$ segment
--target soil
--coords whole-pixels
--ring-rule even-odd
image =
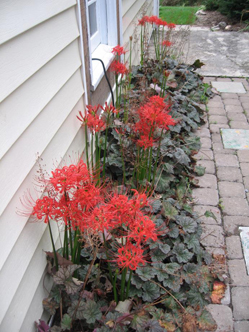
[[[224,29],[220,29],[220,31],[225,31],[223,32],[232,31],[240,31],[247,26],[246,25],[245,23],[240,23],[240,22],[233,19],[229,19],[229,18],[216,11],[205,11],[206,15],[197,15],[197,18],[193,26],[206,27],[211,27],[209,28],[216,26],[221,22],[225,22],[226,24],[231,26],[228,30]]]

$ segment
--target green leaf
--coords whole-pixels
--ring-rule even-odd
[[[83,313],[83,316],[88,324],[92,324],[96,322],[96,320],[100,320],[102,316],[102,312],[100,310],[100,305],[95,302],[91,300],[88,300],[85,305],[85,309]]]
[[[206,168],[202,166],[198,165],[200,166],[195,166],[194,170],[198,176],[203,176],[205,174],[205,170]]]
[[[84,318],[84,314],[86,302],[83,300],[80,301],[79,306],[78,304],[78,300],[74,300],[76,301],[73,301],[71,306],[68,309],[68,315],[69,313],[70,317],[74,317],[73,316],[75,312],[76,311],[76,318],[81,320],[82,319]],[[77,309],[77,312],[76,310]]]
[[[81,267],[80,265],[69,265],[64,267],[65,266],[60,267],[53,278],[55,283],[58,284],[64,284],[66,281],[71,280],[72,276],[75,271]]]
[[[163,169],[166,173],[173,174],[174,174],[174,168],[172,164],[168,163],[164,163],[163,165]]]
[[[184,237],[184,241],[186,244],[188,248],[189,249],[193,249],[194,253],[196,253],[197,254],[200,250],[200,243],[199,238],[195,235],[197,234],[186,234]]]
[[[146,314],[138,313],[133,316],[133,319],[131,324],[131,328],[132,328],[136,331],[140,332],[144,332],[145,330],[146,325],[150,318],[149,318],[148,314]]]
[[[168,254],[170,250],[170,246],[168,244],[159,242],[158,245],[159,245],[159,249],[165,254]]]
[[[144,283],[143,288],[142,286],[144,293],[143,291],[142,297],[145,302],[151,302],[160,296],[160,291],[159,287],[155,284],[151,282],[147,281],[149,282]]]
[[[164,279],[163,282],[164,287],[168,287],[169,288],[175,292],[179,292],[182,282],[180,278],[172,275],[170,275],[168,279]]]
[[[50,297],[59,304],[61,300],[61,294],[59,286],[55,285],[54,285],[50,292]]]
[[[198,59],[196,60],[195,61],[191,66],[194,67],[195,70],[200,68],[206,64],[202,62]]]
[[[147,331],[152,332],[165,332],[166,330],[162,327],[160,325],[158,321],[154,320],[151,319],[147,324],[146,329],[147,327]]]
[[[72,321],[72,319],[68,314],[64,314],[61,321],[61,327],[63,331],[66,330],[70,330]]]
[[[129,297],[142,297],[143,292],[141,287],[140,289],[139,289],[135,287],[132,285],[130,287],[129,293]]]
[[[48,298],[43,299],[42,303],[45,310],[47,310],[49,313],[51,315],[55,314],[56,310],[57,309],[59,308],[59,304],[51,298],[50,297]]]
[[[203,307],[207,304],[207,301],[205,299],[204,294],[200,293],[197,287],[196,286],[192,286],[192,288],[186,293],[187,297],[191,306],[196,307],[200,306]]]
[[[190,149],[191,150],[199,150],[201,146],[200,141],[200,137],[194,136],[190,137],[186,137],[185,140],[186,143]],[[198,115],[197,111],[196,114]]]
[[[174,274],[182,267],[177,263],[174,262],[170,263],[164,264],[165,271],[169,274]]]
[[[182,200],[186,194],[186,183],[181,182],[180,184],[179,182],[179,186],[178,184],[176,190],[177,197],[179,201],[183,201]]]
[[[162,193],[166,191],[169,186],[170,182],[173,180],[174,176],[172,175],[168,175],[164,172],[160,173],[162,174],[157,174],[155,178],[155,180],[156,188],[155,188],[157,192]]]
[[[167,201],[163,201],[162,204],[163,208],[162,215],[167,218],[168,217],[169,219],[173,219],[174,220],[176,215],[178,215],[178,211],[171,203]]]
[[[144,281],[148,281],[149,280],[155,276],[156,272],[152,267],[147,265],[147,266],[139,268],[136,269],[136,272],[139,277]]]
[[[166,271],[165,265],[167,264],[159,263],[155,265],[157,266],[155,268],[156,272],[156,276],[157,278],[161,283],[165,278],[166,280],[169,276],[167,272]]]
[[[151,260],[154,262],[162,262],[167,256],[168,255],[164,253],[159,249],[154,249],[150,251]]]
[[[197,225],[196,221],[195,220],[191,218],[186,216],[178,215],[176,218],[176,222],[181,226],[184,232],[189,233],[194,233],[196,231]]]
[[[179,236],[179,229],[175,224],[171,223],[169,225],[169,232],[167,234],[169,237],[174,238],[178,238]]]
[[[209,311],[208,311],[205,309],[204,309],[201,314],[199,318],[197,319],[197,323],[200,330],[204,331],[208,330],[209,331],[215,331],[217,329],[217,325]]]
[[[176,253],[176,257],[179,263],[185,263],[189,261],[193,256],[193,253],[189,252],[185,247],[183,243],[180,243],[175,245],[172,251],[175,255]]]
[[[174,154],[173,155],[175,159],[177,162],[186,166],[188,166],[188,165],[190,161],[190,159],[189,158],[181,148],[176,148],[176,150]]]
[[[153,200],[152,204],[151,205],[152,210],[151,213],[154,214],[158,213],[161,209],[162,204],[160,200]]]
[[[143,283],[137,274],[133,273],[132,275],[131,282],[132,285],[136,286],[137,289],[141,289],[141,288],[143,284]]]
[[[204,214],[204,216],[208,218],[209,217],[210,217],[217,221],[217,219],[213,212],[212,211],[208,211],[208,209]]]

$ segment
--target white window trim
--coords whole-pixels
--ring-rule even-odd
[[[101,4],[101,6],[106,6],[106,12],[99,6],[99,17],[101,36],[101,43],[92,53],[90,39],[89,42],[89,47],[90,59],[94,58],[98,58],[102,60],[105,66],[106,71],[115,57],[111,52],[113,47],[117,46],[117,32],[118,28],[117,15],[116,16],[117,11],[116,0],[98,0]],[[95,91],[98,85],[102,79],[104,75],[104,71],[102,65],[99,61],[90,61],[91,83],[91,91]],[[89,30],[89,19],[87,14],[87,20],[88,32]],[[105,34],[106,26],[108,31],[107,35]]]

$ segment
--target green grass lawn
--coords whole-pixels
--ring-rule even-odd
[[[195,13],[198,11],[199,7],[188,7],[180,6],[182,7],[165,6],[161,6],[159,10],[159,14],[160,18],[168,22],[169,23],[174,23],[180,25],[185,25],[192,24],[194,23],[196,18]]]

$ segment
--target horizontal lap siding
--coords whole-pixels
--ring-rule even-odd
[[[34,179],[39,167],[37,160],[37,155],[41,156],[41,163],[48,173],[57,166],[77,161],[85,148],[84,134],[76,117],[79,110],[84,111],[85,106],[79,45],[79,33],[77,24],[75,0],[17,0],[3,0],[0,4],[0,66],[0,98],[2,102],[0,106],[0,172],[1,176],[0,195],[0,308],[0,332],[35,331],[33,322],[42,316],[42,298],[47,295],[43,287],[43,279],[46,262],[44,250],[51,250],[51,246],[47,226],[41,223],[28,223],[28,216],[22,218],[16,211],[25,209],[19,201],[25,191],[29,191],[36,199],[41,194],[34,189]],[[53,225],[56,234],[57,225]]]
[[[138,21],[142,16],[147,15],[153,15],[153,0],[140,0],[136,1],[132,0],[122,0],[123,10],[122,20],[123,30],[123,45],[129,50],[129,39],[131,35],[133,37],[132,58],[132,64],[138,64],[140,59],[140,26],[138,26]],[[129,53],[128,51],[127,57],[128,59]]]

